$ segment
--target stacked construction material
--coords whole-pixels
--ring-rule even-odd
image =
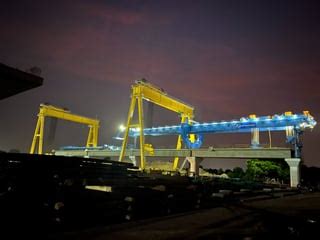
[[[74,230],[101,225],[111,224],[136,219],[159,216],[215,206],[236,201],[243,197],[259,194],[252,191],[261,188],[261,186],[237,183],[209,178],[190,178],[183,176],[174,176],[158,174],[148,174],[140,171],[131,164],[111,161],[107,159],[95,159],[57,156],[4,153],[0,153],[0,220],[3,224],[2,229],[9,230],[11,235],[21,229],[27,230],[33,234],[38,231],[45,233],[56,231]],[[241,193],[241,188],[249,190]],[[263,194],[272,194],[263,192]]]
[[[59,224],[65,220],[70,224],[75,223],[79,220],[84,223],[88,220],[87,217],[93,218],[88,222],[95,222],[101,216],[106,217],[112,217],[119,214],[118,209],[114,207],[118,202],[117,195],[112,192],[116,185],[124,185],[132,174],[136,175],[135,170],[131,164],[122,163],[105,160],[93,160],[81,158],[69,158],[40,155],[18,154],[8,154],[0,153],[1,199],[1,207],[6,217],[5,221],[24,224],[25,222],[33,221],[38,224],[50,224],[55,223]],[[101,215],[94,216],[95,211],[101,212]],[[93,188],[100,191],[90,190]]]
[[[0,205],[1,217],[8,225],[21,226],[28,224],[34,227],[45,229],[70,228],[76,228],[116,222],[138,218],[154,216],[193,209],[196,204],[198,187],[188,178],[146,174],[141,172],[131,164],[116,162],[105,159],[95,159],[41,155],[18,154],[8,153],[0,153]]]

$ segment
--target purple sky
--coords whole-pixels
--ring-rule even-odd
[[[300,112],[308,109],[316,119],[320,119],[320,44],[320,5],[315,1],[200,1],[23,1],[3,0],[0,6],[0,62],[24,70],[34,66],[41,67],[44,80],[44,86],[1,101],[0,148],[6,150],[17,148],[23,151],[28,151],[34,130],[39,104],[45,102],[69,108],[72,112],[101,119],[100,143],[115,143],[112,139],[119,124],[125,121],[129,105],[130,85],[137,79],[144,78],[166,90],[170,94],[196,107],[196,120],[207,121],[236,119],[254,113],[261,115],[271,115],[287,111]],[[59,121],[55,146],[68,145],[83,145],[86,137],[86,128]],[[320,131],[318,125],[312,132],[308,131],[304,134],[304,159],[306,164],[320,166]],[[249,143],[250,136],[209,136],[206,145],[236,143]],[[156,108],[155,125],[171,124],[179,122],[175,114]],[[284,140],[283,134],[279,139]]]

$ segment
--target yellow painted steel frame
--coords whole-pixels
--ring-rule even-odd
[[[77,123],[84,124],[88,125],[89,129],[89,132],[86,145],[88,147],[96,147],[98,143],[98,138],[99,120],[89,118],[74,114],[67,110],[63,109],[50,105],[40,104],[40,109],[32,143],[30,150],[30,154],[34,154],[36,150],[36,146],[38,141],[38,149],[37,154],[43,154],[43,141],[44,133],[45,117],[51,117],[65,120]]]
[[[128,136],[130,128],[138,128],[140,131],[140,168],[145,170],[145,141],[143,132],[144,128],[143,103],[143,99],[144,99],[164,108],[175,112],[180,114],[181,118],[181,122],[184,122],[187,118],[192,121],[194,117],[194,108],[191,106],[179,100],[167,95],[164,91],[148,83],[143,80],[139,80],[132,86],[132,90],[131,101],[124,136],[119,161],[123,161],[126,152],[126,148],[128,143]],[[136,102],[138,102],[138,124],[132,124],[132,120],[133,118],[136,105]],[[178,165],[179,158],[177,156],[174,160],[173,169],[176,170]],[[177,149],[181,149],[182,144],[181,142],[182,140],[180,135],[177,142]]]

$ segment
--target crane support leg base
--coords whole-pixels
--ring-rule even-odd
[[[189,176],[199,176],[199,168],[200,164],[203,159],[204,158],[196,157],[186,157],[187,161],[188,161],[190,166],[189,171]]]
[[[286,158],[285,160],[289,166],[290,170],[290,186],[293,187],[297,187],[297,186],[300,182],[300,165],[301,159],[299,158]]]

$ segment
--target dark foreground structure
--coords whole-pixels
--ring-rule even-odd
[[[279,230],[281,237],[292,239],[305,239],[319,228],[320,204],[318,193],[306,193],[281,186],[268,186],[258,183],[202,178],[190,178],[186,176],[177,176],[147,173],[141,172],[131,164],[98,159],[9,153],[0,153],[0,205],[2,228],[1,239],[12,239],[20,235],[53,239],[205,239],[218,237],[220,239],[243,239],[248,236],[252,239],[268,239]]]
[[[34,74],[28,73],[11,67],[4,64],[0,63],[0,79],[1,83],[0,94],[0,100],[4,99],[13,95],[41,86],[43,83],[43,78]]]
[[[188,177],[175,176],[152,175],[141,172],[130,163],[122,163],[113,161],[71,157],[59,157],[55,156],[5,153],[0,153],[0,168],[1,186],[0,205],[1,217],[7,228],[19,229],[28,226],[27,230],[33,232],[44,231],[43,233],[85,228],[103,224],[115,223],[154,216],[166,215],[172,212],[182,212],[196,207],[199,203],[200,193],[204,193],[201,184]]]

